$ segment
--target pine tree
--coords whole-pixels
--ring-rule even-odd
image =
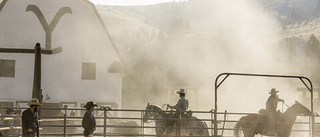
[[[304,47],[304,51],[306,56],[314,59],[320,59],[320,44],[318,39],[312,34],[310,37],[310,38],[307,42]]]
[[[296,55],[296,49],[292,38],[287,38],[286,41],[286,46],[289,56],[291,56],[291,57]]]
[[[185,20],[181,18],[173,17],[171,18],[170,18],[167,28],[168,35],[173,36],[181,36],[185,34],[189,31],[190,31],[191,28],[190,23],[188,19]]]
[[[158,33],[158,39],[162,40],[165,39],[166,35],[164,32],[165,31],[160,30]]]
[[[160,66],[151,59],[149,57],[146,53],[142,53],[137,60],[133,62],[133,64],[129,66],[129,70],[123,78],[123,84],[124,92],[123,97],[122,95],[124,101],[122,102],[125,107],[129,108],[133,108],[139,104],[143,104],[147,102],[153,101],[153,103],[158,103],[164,100],[167,98],[166,93],[169,83],[166,75]],[[136,103],[132,104],[131,99],[134,98]],[[146,99],[145,96],[150,96]]]
[[[314,83],[320,84],[320,71],[319,73],[320,65],[320,47],[319,40],[312,34],[307,42],[304,47],[305,54],[307,58],[306,58],[304,66],[307,66],[305,67],[309,69],[307,70],[310,74],[310,78],[314,79]]]

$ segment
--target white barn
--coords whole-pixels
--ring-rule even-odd
[[[118,51],[113,43],[111,38],[94,5],[89,0],[3,0],[0,5],[0,48],[9,48],[34,49],[36,43],[41,43],[41,48],[48,49],[55,49],[61,47],[63,52],[51,55],[46,55],[42,54],[42,78],[41,85],[43,95],[49,94],[51,98],[56,100],[87,101],[91,100],[99,102],[111,102],[116,103],[120,108],[121,102],[122,79],[121,75],[123,63]],[[34,62],[35,54],[17,53],[0,53],[0,84],[1,100],[10,99],[31,99],[33,86]]]

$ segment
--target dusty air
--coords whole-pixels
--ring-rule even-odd
[[[89,137],[98,136],[126,136],[183,137],[187,136],[208,137],[254,137],[263,136],[286,137],[316,137],[320,135],[319,110],[320,64],[319,21],[320,2],[316,0],[223,0],[150,0],[146,1],[124,0],[44,0],[38,1],[0,0],[0,137],[79,136]]]

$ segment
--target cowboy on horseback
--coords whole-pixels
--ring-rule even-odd
[[[268,133],[271,134],[275,134],[275,124],[277,108],[278,102],[283,102],[284,104],[284,100],[278,97],[277,93],[280,91],[276,91],[275,87],[274,89],[273,87],[269,93],[270,94],[271,94],[268,99],[266,103],[266,111],[268,115],[269,123]]]
[[[183,111],[187,111],[189,104],[188,100],[187,99],[186,97],[185,99],[185,95],[186,93],[184,89],[179,89],[181,90],[177,91],[177,94],[179,94],[180,98],[177,103],[176,105],[172,106],[168,104],[168,107],[174,109],[178,110],[175,112],[177,113],[175,113],[169,118],[168,122],[168,126],[172,126],[171,127],[175,124],[174,123],[178,121],[177,119],[183,114]]]
[[[161,106],[155,105],[149,105],[149,102],[143,116],[143,122],[147,122],[149,120],[154,120],[156,137],[164,137],[164,135],[170,135],[177,136],[177,133],[180,133],[181,136],[189,136],[191,135],[195,137],[202,136],[206,136],[206,137],[210,136],[209,134],[208,127],[205,121],[202,120],[196,116],[188,115],[193,117],[187,118],[190,119],[188,125],[182,124],[184,120],[181,121],[181,128],[178,128],[168,127],[168,118],[173,115],[171,113],[167,113],[167,110],[162,110]],[[182,117],[184,116],[183,114]]]

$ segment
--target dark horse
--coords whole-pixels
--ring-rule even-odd
[[[161,136],[164,135],[167,128],[167,119],[172,115],[165,112],[167,111],[162,110],[161,107],[160,107],[156,105],[150,105],[148,104],[146,108],[146,111],[143,117],[144,118],[144,122],[146,122],[151,119],[155,121],[155,131],[157,136]],[[181,126],[180,134],[186,136],[186,135],[201,136],[209,136],[209,134],[206,123],[202,121],[198,118],[194,116],[192,116],[189,121],[190,121],[187,127],[183,126]],[[176,135],[177,132],[176,128],[172,128],[172,129],[170,133],[166,133],[166,135]]]
[[[267,122],[262,120],[264,116],[265,117],[267,117],[259,114],[251,114],[241,117],[240,119],[235,126],[234,134],[238,137],[239,137],[239,128],[242,127],[244,137],[253,137],[256,135],[254,134],[259,134],[268,136],[283,137],[288,137],[290,136],[292,127],[298,115],[311,115],[311,113],[309,109],[304,106],[300,103],[296,101],[295,104],[288,108],[284,113],[280,114],[280,116],[276,121],[275,131],[276,135],[268,135],[268,125],[262,125]]]

